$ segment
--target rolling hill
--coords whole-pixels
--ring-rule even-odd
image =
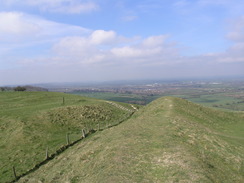
[[[198,105],[182,99],[170,97],[165,97],[156,100],[140,110],[127,120],[120,124],[111,128],[96,132],[76,144],[33,172],[21,178],[18,182],[36,182],[43,183],[49,182],[56,183],[65,182],[69,183],[84,182],[174,182],[244,182],[244,112],[228,112],[220,111]],[[52,131],[52,128],[46,131]]]
[[[13,166],[17,177],[27,172],[37,165],[56,153],[65,150],[69,144],[74,143],[82,137],[83,133],[87,133],[93,129],[98,128],[103,129],[109,127],[107,126],[115,125],[128,118],[134,110],[134,106],[127,104],[123,104],[112,102],[109,103],[105,101],[61,93],[47,92],[0,92],[0,177],[0,182],[9,182],[15,179],[13,171]]]

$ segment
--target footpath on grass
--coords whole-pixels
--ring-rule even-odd
[[[134,106],[131,104],[131,106],[133,109],[134,110],[130,109],[129,109],[123,106],[116,103],[110,101],[106,101],[107,103],[116,107],[122,110],[130,112],[138,111],[138,109]]]

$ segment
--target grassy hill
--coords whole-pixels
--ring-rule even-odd
[[[53,154],[61,147],[78,139],[82,137],[82,129],[89,130],[93,128],[105,128],[106,126],[116,124],[129,116],[134,108],[130,104],[109,103],[105,101],[61,93],[47,92],[0,92],[0,176],[0,182],[7,182],[14,179],[14,175],[12,170],[14,165],[17,175],[19,175],[34,167],[38,163],[42,161],[46,158],[46,149],[48,149],[48,154]]]
[[[82,182],[172,182],[224,182],[228,183],[235,182],[244,182],[244,112],[225,112],[203,107],[181,99],[169,97],[165,97],[154,101],[134,114],[131,118],[117,126],[101,131],[95,133],[64,152],[34,172],[20,179],[19,182],[50,182],[54,183],[67,182],[71,183]]]

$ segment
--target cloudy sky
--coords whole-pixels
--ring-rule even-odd
[[[167,79],[184,78],[244,76],[244,0],[238,0],[105,0],[0,0],[0,85],[60,82],[73,82],[96,81],[142,79]]]

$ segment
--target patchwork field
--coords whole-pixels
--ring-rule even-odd
[[[71,94],[73,94],[100,99],[115,101],[127,103],[146,105],[147,104],[158,98],[166,96],[170,96],[182,98],[205,106],[210,107],[229,110],[236,111],[244,111],[244,92],[242,91],[235,91],[229,92],[231,91],[222,92],[224,91],[218,92],[208,92],[212,90],[211,89],[204,91],[197,89],[199,90],[189,89],[180,89],[176,91],[175,90],[164,92],[166,93],[158,94],[148,94],[124,93],[102,92],[93,92],[89,93],[85,92],[71,92]]]

